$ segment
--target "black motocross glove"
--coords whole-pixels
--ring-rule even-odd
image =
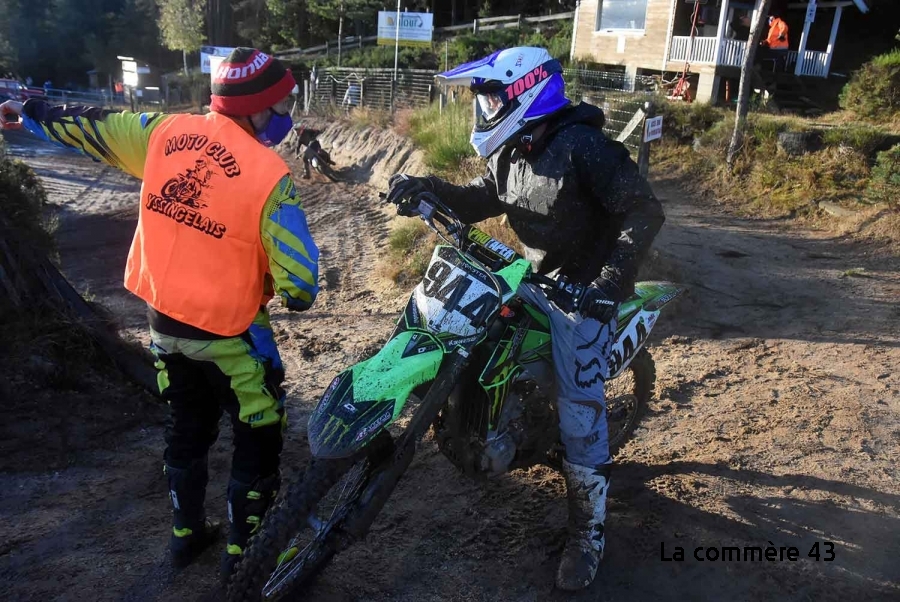
[[[388,184],[389,189],[387,194],[386,201],[397,205],[397,211],[399,215],[411,216],[415,214],[415,208],[408,202],[410,198],[422,192],[433,191],[433,187],[428,178],[422,177],[409,176],[406,174],[396,174],[389,179]]]
[[[617,314],[621,292],[618,286],[608,280],[603,280],[586,290],[579,305],[579,310],[583,317],[597,320],[602,323],[606,323],[612,320]]]

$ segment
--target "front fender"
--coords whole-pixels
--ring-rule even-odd
[[[410,330],[398,333],[373,357],[358,363],[342,372],[332,381],[311,415],[308,428],[308,437],[312,453],[315,457],[336,458],[349,456],[365,445],[382,428],[398,417],[413,389],[434,379],[444,356],[444,348],[436,338],[424,331]]]

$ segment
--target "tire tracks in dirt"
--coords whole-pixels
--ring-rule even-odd
[[[553,576],[565,533],[565,492],[560,476],[543,468],[516,472],[485,484],[475,484],[455,472],[428,438],[367,539],[336,558],[306,593],[317,602],[463,600],[467,602],[655,599],[895,599],[900,592],[900,486],[896,466],[900,453],[900,335],[897,328],[899,286],[897,258],[880,246],[780,222],[739,218],[687,197],[667,182],[655,183],[669,216],[644,277],[680,280],[691,288],[688,297],[665,309],[650,343],[658,374],[656,395],[634,440],[620,452],[613,474],[607,527],[608,553],[595,586],[571,597],[553,589]],[[216,595],[217,553],[205,554],[198,564],[173,577],[162,571],[168,534],[168,508],[161,479],[145,475],[159,465],[163,429],[153,424],[141,432],[125,428],[107,449],[74,459],[56,486],[7,474],[4,486],[25,492],[2,508],[8,514],[27,511],[33,537],[18,542],[0,560],[8,599],[88,598],[110,600],[193,600]],[[283,458],[285,481],[291,480],[306,461],[305,418],[330,380],[388,334],[409,292],[386,289],[374,273],[388,234],[389,212],[378,204],[371,189],[361,184],[326,184],[315,175],[312,181],[296,180],[314,238],[321,249],[321,298],[310,311],[297,314],[272,306],[273,322],[286,368],[290,421]],[[90,202],[104,187],[113,192],[122,182],[75,157],[42,165],[49,177],[78,169],[81,192],[72,195],[75,211],[63,214],[64,265],[92,288],[109,286],[102,299],[121,317],[132,312],[119,279],[128,241],[101,236],[136,197],[134,191],[96,205]],[[801,549],[797,563],[701,563],[690,557],[695,546],[768,546],[768,541]],[[228,425],[222,422],[222,438],[210,455],[209,513],[222,516],[230,455]],[[46,562],[34,544],[68,525],[77,526],[78,554]],[[100,495],[116,500],[121,513],[95,534],[85,528],[105,508]],[[834,540],[837,560],[823,564],[805,556],[813,541]],[[685,562],[661,562],[660,544],[686,549]],[[10,555],[29,572],[8,572]]]

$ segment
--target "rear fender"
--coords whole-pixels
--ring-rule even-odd
[[[308,438],[313,456],[324,458],[337,458],[349,456],[368,443],[380,429],[388,425],[399,416],[410,394],[415,387],[433,380],[444,356],[444,346],[434,337],[425,331],[410,330],[397,333],[376,355],[341,372],[330,384],[311,415],[308,428]]]
[[[645,343],[660,314],[660,309],[687,289],[671,282],[637,282],[635,286],[635,294],[620,305],[616,338],[610,354],[608,380],[618,377]]]

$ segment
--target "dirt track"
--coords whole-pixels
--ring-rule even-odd
[[[428,441],[365,543],[338,558],[309,591],[309,601],[476,601],[720,599],[886,600],[900,598],[900,374],[900,264],[883,248],[801,229],[792,223],[742,220],[681,196],[673,183],[659,180],[654,184],[669,216],[647,277],[667,277],[689,284],[692,294],[664,316],[650,341],[658,372],[656,399],[634,441],[616,459],[608,523],[608,551],[597,584],[579,596],[564,596],[551,587],[564,536],[565,506],[562,479],[547,469],[513,473],[482,488],[458,475]],[[11,430],[0,478],[0,598],[7,600],[216,600],[217,553],[177,576],[165,564],[169,514],[161,466],[163,410],[113,387],[96,391],[95,405],[68,405],[65,393],[45,403],[26,422],[34,427]],[[316,180],[299,181],[314,237],[322,249],[322,294],[314,309],[301,315],[274,310],[274,321],[287,369],[291,422],[283,460],[288,479],[307,458],[304,434],[307,413],[334,374],[387,334],[404,300],[372,277],[389,218],[364,185],[335,185]],[[61,205],[60,248],[64,270],[76,287],[112,309],[128,335],[146,341],[142,306],[121,288],[121,276],[136,214],[138,183],[72,154],[48,153],[20,134],[7,140],[45,178],[53,201]],[[696,546],[769,546],[800,548],[798,562],[701,562],[692,557]],[[227,423],[211,457],[210,514],[222,516],[230,451]],[[98,416],[110,422],[84,440],[70,437],[61,460],[40,446],[55,434],[44,425],[97,421]],[[814,541],[833,541],[835,560],[827,563],[806,557]],[[679,545],[686,551],[683,563],[660,560],[662,542],[669,557]]]

